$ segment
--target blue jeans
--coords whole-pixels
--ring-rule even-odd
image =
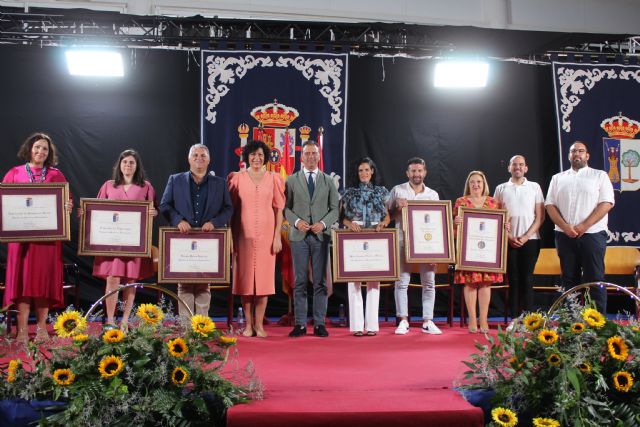
[[[604,281],[604,257],[606,248],[607,234],[605,230],[598,233],[584,234],[578,238],[572,239],[561,232],[555,231],[555,242],[561,265],[563,285],[566,289],[585,283]],[[591,287],[590,295],[600,313],[606,314],[607,293],[605,287]]]

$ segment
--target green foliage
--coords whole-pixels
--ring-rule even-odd
[[[519,424],[529,425],[535,417],[555,419],[561,426],[590,427],[621,426],[640,426],[640,327],[635,319],[623,322],[605,320],[597,311],[583,307],[571,296],[568,303],[550,316],[540,313],[526,313],[516,321],[513,330],[506,332],[499,331],[495,339],[491,337],[488,345],[477,345],[478,352],[464,362],[469,369],[465,372],[463,389],[486,388],[496,391],[492,403],[498,407],[507,408],[517,414]],[[543,330],[553,332],[558,338],[545,343],[539,338]],[[502,425],[494,420],[490,425]]]
[[[67,405],[39,423],[48,426],[157,426],[221,425],[229,407],[259,396],[260,384],[251,373],[245,378],[232,381],[220,374],[235,344],[235,338],[224,336],[217,328],[205,333],[197,333],[191,325],[174,318],[168,318],[156,325],[144,323],[144,316],[130,321],[131,329],[120,338],[121,332],[106,328],[98,335],[91,335],[85,340],[55,337],[48,347],[29,344],[29,355],[22,360],[19,369],[15,361],[11,379],[8,365],[0,367],[3,374],[0,383],[0,398],[49,399],[65,402]],[[61,377],[55,375],[56,370],[69,369],[74,377],[69,384],[62,384]],[[187,349],[184,354],[169,345],[169,340],[181,339],[181,345]],[[111,334],[113,343],[104,339],[106,334]],[[112,355],[118,362],[105,362]],[[177,370],[187,374],[185,381]],[[113,375],[118,364],[123,368]]]

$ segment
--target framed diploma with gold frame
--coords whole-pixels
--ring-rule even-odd
[[[65,241],[70,240],[69,214],[64,205],[69,199],[69,183],[1,183],[0,188],[0,242],[12,242]]]
[[[333,280],[339,282],[386,281],[394,281],[399,279],[399,250],[397,229],[384,229],[378,232],[365,230],[357,232],[347,230],[332,230],[333,248]]]
[[[204,232],[199,229],[193,229],[188,233],[183,234],[177,228],[169,227],[160,227],[159,232],[159,246],[158,283],[230,283],[230,254],[231,236],[230,229],[224,228],[218,228],[209,232]]]
[[[149,213],[153,206],[152,201],[126,201],[103,199],[80,198],[80,207],[83,213],[80,221],[78,244],[78,254],[92,256],[151,257],[152,222]]]
[[[462,221],[457,230],[457,253],[456,270],[467,270],[484,272],[505,273],[506,269],[507,234],[505,228],[505,222],[507,218],[507,211],[502,209],[480,209],[460,207],[459,211]]]
[[[403,218],[405,262],[410,263],[455,263],[455,255],[451,209],[451,201],[435,201],[413,200],[407,202],[407,206],[402,209]]]

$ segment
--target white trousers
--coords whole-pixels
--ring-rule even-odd
[[[366,300],[366,313],[363,309],[363,301],[361,289],[361,282],[350,282],[347,284],[349,304],[349,321],[350,331],[355,332],[357,331],[364,332],[364,330],[376,332],[379,331],[378,312],[379,314],[379,299],[380,295],[379,282],[365,282],[367,287]]]
[[[396,283],[394,291],[397,317],[408,317],[408,289],[412,269],[417,268],[420,274],[420,279],[422,287],[422,302],[423,320],[432,320],[433,318],[435,299],[435,272],[436,266],[433,264],[406,264],[404,260],[404,253],[401,256],[401,271],[399,279]]]

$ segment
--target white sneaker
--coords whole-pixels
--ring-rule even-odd
[[[422,328],[422,332],[424,333],[437,335],[442,334],[442,331],[436,326],[432,320],[428,320],[423,323]]]
[[[395,334],[400,335],[404,335],[408,333],[409,331],[409,324],[407,320],[401,320],[401,321],[395,331]]]

